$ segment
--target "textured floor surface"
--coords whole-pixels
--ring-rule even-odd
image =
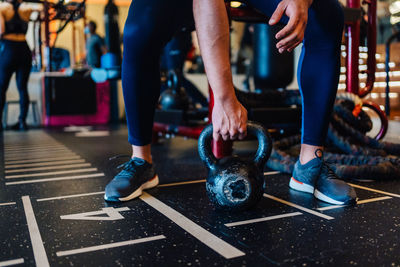
[[[1,153],[0,160],[0,266],[18,265],[27,266],[188,266],[196,265],[209,266],[267,266],[271,265],[298,266],[328,265],[333,266],[400,266],[400,181],[394,181],[353,184],[360,200],[355,207],[330,206],[316,200],[310,195],[288,189],[289,175],[266,170],[267,189],[261,202],[255,209],[240,213],[223,213],[214,211],[205,194],[204,182],[206,172],[197,155],[197,141],[180,138],[164,140],[158,145],[154,146],[153,153],[162,185],[145,193],[140,199],[120,204],[108,204],[103,199],[103,191],[106,184],[116,173],[116,167],[126,159],[108,160],[112,156],[130,154],[126,128],[112,129],[70,128],[63,130],[34,130],[24,133],[6,132],[0,140]],[[239,154],[251,153],[255,145],[251,142],[244,142],[235,146]]]

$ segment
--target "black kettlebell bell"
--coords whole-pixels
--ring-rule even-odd
[[[265,183],[263,172],[263,168],[271,153],[272,143],[270,135],[261,125],[249,121],[247,125],[247,130],[248,134],[256,136],[258,140],[259,144],[254,160],[246,160],[236,156],[227,157],[220,159],[216,159],[212,152],[211,144],[213,129],[211,124],[205,127],[199,137],[198,144],[199,153],[201,160],[205,163],[209,170],[206,182],[206,190],[209,198],[217,210],[242,210],[250,208],[257,204],[263,195]]]
[[[163,92],[160,97],[160,101],[161,109],[165,110],[169,110],[173,109],[178,110],[188,110],[190,102],[185,90],[181,85],[181,81],[180,72],[173,70],[169,72],[167,80],[168,89]]]

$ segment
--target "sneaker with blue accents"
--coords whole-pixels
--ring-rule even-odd
[[[339,178],[326,162],[323,161],[322,157],[317,157],[303,165],[298,160],[295,165],[292,178],[290,180],[289,187],[299,191],[313,194],[318,199],[325,202],[336,205],[348,205],[355,204],[357,199],[355,191],[353,188]]]
[[[142,159],[136,157],[119,166],[119,167],[123,167],[123,170],[115,176],[111,182],[106,186],[105,191],[104,199],[107,201],[118,202],[128,201],[138,197],[142,194],[143,190],[153,188],[159,184],[159,180],[157,175],[154,169],[153,165]]]

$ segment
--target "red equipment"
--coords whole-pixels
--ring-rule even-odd
[[[369,94],[372,90],[375,82],[376,62],[376,47],[377,35],[376,31],[377,23],[377,0],[364,0],[364,3],[368,4],[368,21],[367,44],[368,49],[367,68],[366,72],[367,76],[366,84],[364,88],[360,88],[359,81],[359,58],[360,36],[360,22],[361,16],[345,16],[345,27],[347,32],[346,39],[346,50],[347,54],[346,67],[346,91],[357,95],[362,98]],[[377,104],[370,101],[363,101],[363,106],[370,108],[377,113],[381,121],[381,127],[378,134],[375,138],[378,140],[382,139],[386,134],[388,127],[388,120],[385,113]],[[345,8],[345,14],[357,13],[360,14],[361,9],[360,0],[347,0],[347,8]]]

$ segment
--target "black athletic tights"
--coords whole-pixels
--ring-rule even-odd
[[[122,79],[129,135],[128,141],[132,144],[140,146],[150,144],[152,137],[152,130],[154,111],[159,96],[160,86],[160,58],[161,50],[177,31],[183,27],[193,23],[192,6],[192,0],[136,0],[131,3],[124,30],[124,51],[122,69]],[[342,10],[337,0],[314,0],[309,10],[308,22],[305,32],[302,53],[300,58],[298,78],[303,102],[302,143],[313,145],[323,145],[338,85],[340,70],[340,49],[344,19]],[[266,15],[270,17],[281,0],[245,0]],[[288,18],[283,17],[282,22],[287,24]]]
[[[19,121],[25,121],[27,116],[29,105],[29,97],[27,87],[27,85],[31,69],[32,57],[31,52],[26,42],[20,42],[5,40],[0,40],[0,122],[2,122],[2,116],[5,102],[6,94],[12,74],[16,72],[16,82],[20,97],[20,112]]]

